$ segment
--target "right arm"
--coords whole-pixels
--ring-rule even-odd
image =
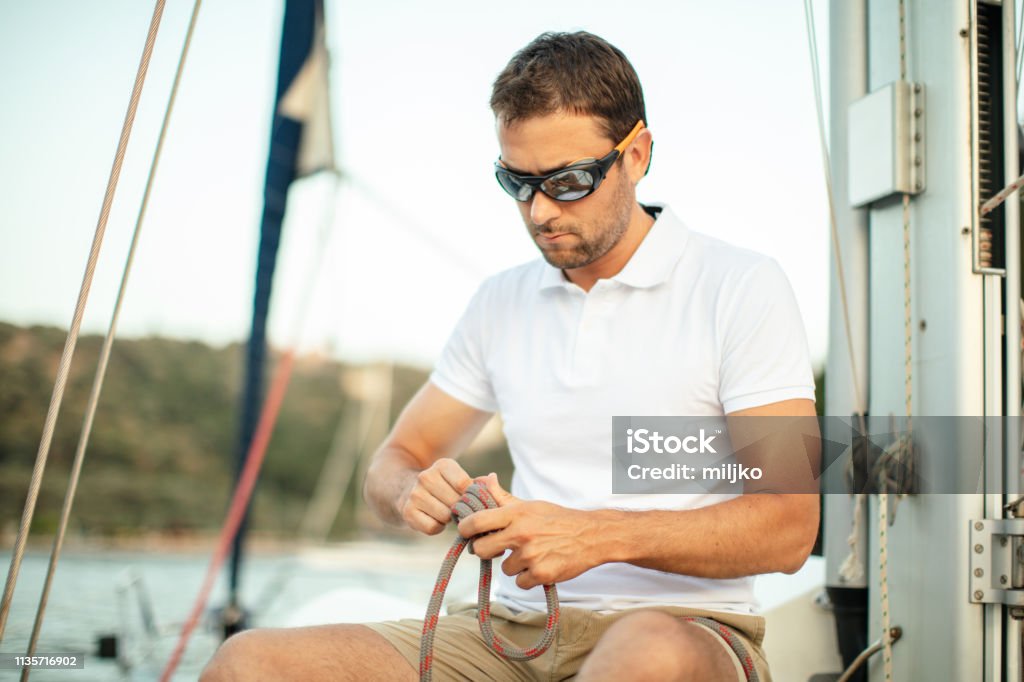
[[[473,481],[454,459],[466,448],[490,418],[492,413],[476,409],[447,394],[431,382],[427,382],[404,409],[392,430],[373,457],[364,486],[364,497],[376,514],[384,520],[395,525],[406,525],[415,530],[431,535],[440,533],[451,518],[451,508]]]

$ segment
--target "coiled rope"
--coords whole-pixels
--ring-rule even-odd
[[[531,660],[543,654],[553,642],[557,632],[559,617],[559,606],[555,585],[544,585],[548,616],[543,634],[533,646],[521,649],[505,641],[492,630],[490,608],[490,589],[492,570],[491,559],[481,559],[478,592],[478,622],[485,641],[499,655],[509,660],[521,662]],[[458,535],[443,560],[424,620],[421,642],[420,661],[420,682],[428,682],[432,679],[433,645],[442,601],[452,573],[460,555],[472,540]],[[482,482],[473,482],[452,509],[452,520],[457,523],[478,511],[498,507],[497,502]]]
[[[16,540],[0,606],[0,642],[2,640],[10,608],[52,441],[86,305],[124,159],[166,0],[157,0],[149,27],[109,177],[72,320],[59,364],[55,384],[47,413]]]

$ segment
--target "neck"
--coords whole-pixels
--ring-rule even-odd
[[[588,265],[579,268],[562,270],[566,277],[572,282],[584,290],[589,292],[599,279],[608,279],[619,273],[630,260],[654,224],[654,220],[638,203],[634,203],[627,228],[621,239],[605,254]]]

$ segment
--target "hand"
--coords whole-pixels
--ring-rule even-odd
[[[501,488],[493,472],[483,479],[489,491],[499,504],[498,508],[479,511],[459,523],[458,530],[463,537],[472,538],[484,533],[489,533],[472,541],[474,553],[482,559],[496,558],[507,549],[513,550],[501,565],[505,574],[516,577],[516,584],[523,589],[569,580],[600,564],[597,548],[598,526],[593,513],[576,510],[545,502],[520,500]]]
[[[430,535],[439,534],[452,517],[451,509],[472,482],[471,478],[455,460],[442,458],[426,469],[417,474],[398,501],[397,506],[403,521],[412,529]]]

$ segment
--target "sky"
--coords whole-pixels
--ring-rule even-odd
[[[489,275],[537,257],[514,204],[497,186],[491,169],[498,152],[488,100],[492,81],[514,52],[542,31],[586,29],[609,40],[629,56],[643,83],[655,155],[650,173],[637,188],[640,201],[666,202],[693,229],[775,257],[793,284],[816,367],[825,363],[828,321],[828,220],[802,3],[757,0],[557,3],[526,0],[510,5],[457,0],[444,2],[326,0],[335,144],[344,179],[339,187],[323,176],[299,181],[290,193],[268,330],[274,346],[292,345],[352,361],[393,360],[430,366],[478,284]],[[0,178],[4,207],[0,220],[0,321],[69,326],[153,5],[142,0],[0,2],[0,57],[5,81],[0,93]],[[206,0],[203,4],[149,207],[119,326],[120,337],[156,335],[224,344],[245,339],[248,332],[283,0]],[[86,332],[106,332],[152,155],[192,6],[191,0],[168,0],[83,323]],[[827,5],[817,0],[818,43],[827,79]],[[306,290],[312,291],[306,324],[298,324]]]

